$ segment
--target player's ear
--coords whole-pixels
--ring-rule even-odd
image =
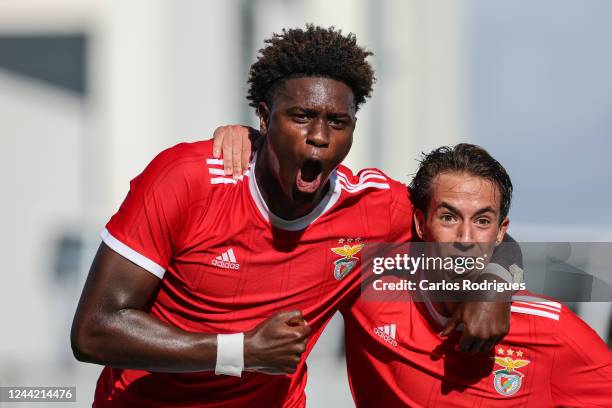
[[[258,106],[257,111],[259,117],[260,125],[260,134],[265,137],[267,134],[269,122],[270,115],[270,111],[268,106],[266,102],[260,102]]]
[[[417,209],[414,210],[413,217],[415,229],[415,230],[418,236],[421,240],[424,240],[424,233],[425,215],[421,210]]]
[[[509,226],[509,218],[507,217],[501,222],[499,230],[496,237],[496,246],[500,244],[503,240]]]

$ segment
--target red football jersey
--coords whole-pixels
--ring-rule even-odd
[[[369,241],[405,241],[411,238],[412,208],[406,186],[390,179],[378,170],[368,169],[354,175],[342,165],[331,174],[328,194],[310,214],[292,221],[283,220],[270,213],[252,176],[255,164],[240,181],[224,175],[222,161],[212,158],[212,141],[180,144],[163,152],[132,182],[126,199],[102,232],[103,241],[115,251],[159,277],[160,286],[149,313],[164,322],[187,331],[206,333],[231,333],[248,331],[276,312],[299,309],[314,330],[306,355],[340,303],[360,288],[360,251]],[[305,402],[306,365],[302,362],[294,375],[276,376],[245,372],[241,378],[216,375],[212,372],[172,374],[106,367],[99,378],[94,403],[96,407],[109,406],[254,407],[303,406]]]
[[[612,407],[612,353],[594,331],[562,304],[524,292],[513,297],[510,332],[490,355],[468,355],[457,352],[453,348],[460,340],[460,332],[454,333],[446,342],[438,335],[447,320],[436,311],[431,303],[403,301],[373,302],[358,297],[343,310],[345,323],[347,364],[352,393],[358,407],[492,407],[496,406],[533,407],[571,406],[576,407]]]

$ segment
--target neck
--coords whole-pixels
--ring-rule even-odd
[[[287,220],[293,220],[304,216],[311,212],[322,200],[329,188],[329,181],[313,195],[313,199],[302,202],[297,201],[289,197],[287,193],[283,191],[279,180],[270,167],[269,163],[271,162],[268,156],[269,154],[264,145],[256,157],[255,170],[255,180],[263,199],[271,212],[278,217]]]

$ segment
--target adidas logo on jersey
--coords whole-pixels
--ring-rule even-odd
[[[212,260],[212,265],[221,268],[239,270],[240,266],[236,259],[234,252],[232,248],[231,248],[226,251]]]
[[[396,324],[390,324],[388,325],[381,326],[374,328],[374,333],[378,335],[382,339],[388,343],[396,347],[398,344],[396,340]]]

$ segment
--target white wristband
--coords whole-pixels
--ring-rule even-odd
[[[216,375],[228,375],[240,377],[244,367],[244,333],[237,333],[235,334],[217,334],[217,354],[215,372]]]

